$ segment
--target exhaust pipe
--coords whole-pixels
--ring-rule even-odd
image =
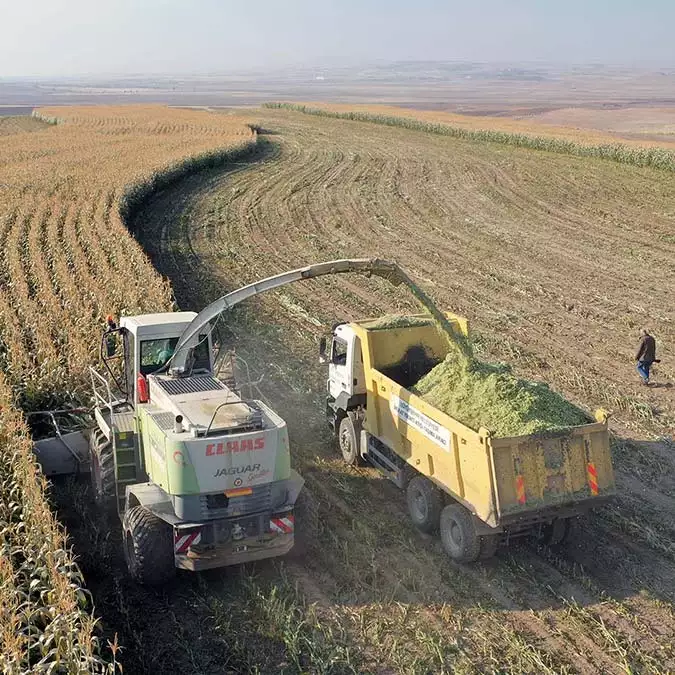
[[[178,414],[175,418],[174,425],[174,433],[179,434],[183,432],[184,430],[182,424],[183,420],[183,416]]]

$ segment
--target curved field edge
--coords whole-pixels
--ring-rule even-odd
[[[380,124],[467,140],[484,141],[531,149],[583,157],[593,157],[641,167],[651,167],[675,172],[675,152],[664,148],[654,147],[632,147],[622,143],[600,144],[586,144],[564,139],[541,135],[509,132],[489,129],[468,129],[441,123],[423,121],[412,117],[357,111],[341,111],[299,104],[280,102],[267,102],[262,107],[276,109],[284,109],[310,115],[339,119]]]
[[[140,209],[155,195],[160,191],[167,188],[190,175],[211,169],[223,168],[232,162],[245,159],[255,152],[257,145],[257,135],[253,140],[238,147],[219,149],[190,157],[160,172],[145,180],[127,186],[119,201],[119,213],[123,223],[129,228],[132,220]]]
[[[6,307],[1,307],[0,338],[3,366],[0,376],[0,671],[10,674],[28,672],[113,672],[117,670],[117,636],[106,646],[101,639],[91,595],[85,588],[85,581],[71,549],[67,534],[50,509],[50,486],[41,471],[32,451],[32,440],[23,412],[35,408],[23,394],[22,388],[31,385],[31,380],[9,381],[5,373],[8,364],[5,327],[10,321]],[[250,139],[237,145],[219,148],[182,158],[122,188],[115,204],[111,204],[124,226],[148,198],[185,176],[204,169],[218,167],[252,152],[256,146],[256,132],[251,129]],[[127,229],[129,245],[138,249],[142,267],[128,271],[156,278],[160,286],[165,285]],[[81,381],[88,364],[84,361],[73,368],[72,379]],[[162,294],[166,299],[161,306],[147,306],[150,311],[171,310],[173,303],[168,294]],[[0,222],[11,225],[16,219],[15,214],[4,212],[0,202]],[[84,317],[94,335],[99,333],[98,316]],[[37,112],[34,116],[53,125],[63,121]],[[51,401],[59,401],[64,397],[60,391],[54,391]],[[27,242],[23,242],[24,254],[34,255]],[[73,397],[67,397],[66,403],[73,403]]]

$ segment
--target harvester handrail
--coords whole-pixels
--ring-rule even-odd
[[[239,399],[237,400],[229,401],[227,400],[219,404],[215,409],[212,415],[208,425],[203,435],[206,436],[210,435],[211,428],[214,422],[218,412],[225,406],[237,405],[243,402]],[[252,401],[242,401],[248,404],[250,408]]]
[[[92,384],[95,406],[110,409],[111,421],[114,413],[113,399],[112,392],[108,380],[98,372],[91,366],[89,367]],[[98,391],[102,383],[105,388],[105,393],[107,393],[107,399]],[[96,380],[98,380],[98,389],[97,386]]]
[[[403,270],[396,262],[375,258],[343,259],[315,264],[282,273],[247,285],[229,293],[214,301],[201,311],[186,328],[180,338],[173,355],[164,368],[185,369],[189,352],[188,343],[224,311],[251,297],[297,281],[302,281],[326,275],[349,273],[359,273],[368,276],[374,275],[386,279],[395,286],[405,284],[420,303],[432,316],[437,323],[447,334],[451,342],[467,360],[471,360],[471,350],[468,342],[463,336],[456,332],[447,318],[436,306],[432,300]]]

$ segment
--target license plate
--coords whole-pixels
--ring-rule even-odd
[[[244,552],[248,549],[247,545],[239,545],[234,547],[234,553]]]

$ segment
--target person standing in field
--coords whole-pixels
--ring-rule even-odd
[[[641,330],[641,338],[635,356],[637,363],[637,370],[641,378],[644,385],[649,385],[650,369],[653,363],[658,361],[656,358],[656,345],[654,337],[650,335],[646,329]]]

